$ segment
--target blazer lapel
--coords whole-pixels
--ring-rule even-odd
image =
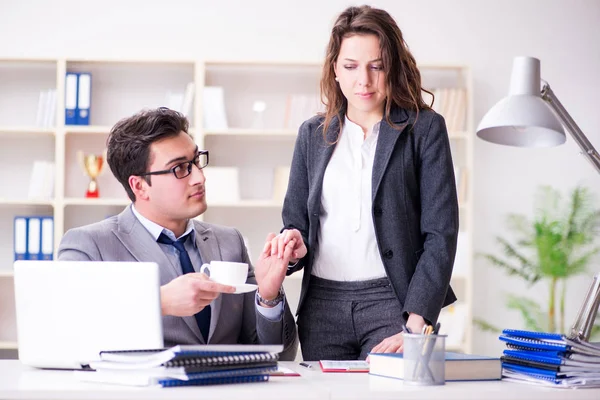
[[[196,233],[196,244],[203,262],[207,264],[214,260],[222,260],[222,259],[216,238],[212,230],[206,227],[198,221],[194,221]],[[206,342],[209,342],[217,328],[221,310],[222,294],[213,301],[211,312],[211,320],[210,324],[209,337]],[[194,317],[191,317],[192,321],[196,324]],[[200,265],[195,271],[199,272]]]
[[[398,108],[393,108],[389,119],[394,123],[399,125],[399,129],[396,129],[391,126],[383,119],[380,126],[379,136],[377,140],[377,145],[372,174],[372,199],[374,200],[383,176],[391,157],[393,150],[398,139],[408,125],[407,121],[408,115],[405,110]]]
[[[118,229],[113,232],[119,239],[124,246],[133,256],[137,261],[144,262],[156,262],[160,267],[162,282],[167,282],[178,277],[180,273],[167,257],[150,234],[138,220],[133,213],[130,205],[118,216]],[[194,316],[181,317],[199,340],[204,344],[204,340],[200,331],[196,320]]]
[[[165,255],[150,234],[138,220],[133,213],[129,205],[118,217],[118,229],[113,232],[119,239],[123,245],[133,256],[137,261],[144,262],[154,262],[169,267],[165,270],[172,279],[178,277],[178,272]]]
[[[313,147],[314,153],[314,158],[313,163],[315,169],[314,182],[314,188],[317,190],[310,191],[309,195],[308,204],[312,206],[311,209],[318,214],[320,209],[323,181],[326,168],[336,147],[339,131],[339,116],[338,118],[334,118],[327,131],[327,144],[321,136],[313,142],[317,144]],[[320,131],[316,130],[314,135],[323,135]],[[334,142],[334,144],[328,144]]]

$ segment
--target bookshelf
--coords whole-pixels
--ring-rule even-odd
[[[12,276],[13,250],[12,223],[14,216],[46,215],[54,217],[55,250],[67,229],[97,221],[118,213],[130,202],[107,166],[98,180],[100,199],[86,199],[84,195],[88,181],[77,161],[76,151],[100,154],[104,149],[108,133],[115,122],[142,109],[165,105],[167,93],[184,91],[189,82],[196,84],[189,129],[199,146],[211,151],[211,166],[238,168],[239,202],[211,202],[206,213],[200,217],[203,221],[237,227],[246,238],[252,260],[256,261],[267,233],[281,228],[281,198],[274,195],[276,169],[288,167],[291,160],[299,121],[311,116],[310,107],[297,105],[317,98],[321,67],[319,63],[293,62],[171,60],[61,59],[0,59],[0,167],[0,180],[9,184],[0,186],[0,216],[6,227],[0,234],[0,349],[17,349]],[[467,172],[467,196],[461,203],[461,229],[470,235],[472,231],[471,183],[473,134],[471,103],[472,91],[467,68],[460,66],[421,66],[425,87],[461,87],[467,90],[467,116],[464,129],[450,132],[454,157]],[[64,126],[65,75],[67,71],[92,73],[91,121],[87,126]],[[44,200],[29,200],[27,190],[33,163],[36,159],[55,163],[54,196]],[[204,87],[221,87],[223,92],[222,110],[226,116],[227,126],[210,126],[204,111],[215,112],[203,97]],[[40,126],[36,118],[40,92],[52,89],[56,92],[55,122],[50,126]],[[468,306],[470,322],[471,282],[471,251],[469,247],[464,273],[453,277],[453,285],[461,291],[457,294]],[[300,290],[301,274],[295,274],[284,282],[290,305],[295,311]],[[459,349],[470,350],[470,323]],[[256,102],[263,102],[263,113],[255,111]]]

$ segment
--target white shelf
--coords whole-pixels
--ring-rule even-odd
[[[9,350],[16,350],[18,349],[18,345],[17,342],[13,341],[0,341],[0,349]]]
[[[96,198],[98,199],[90,198],[64,198],[64,205],[70,205],[93,206],[127,206],[132,202],[127,198]]]
[[[0,206],[18,206],[22,205],[29,206],[54,206],[55,202],[52,200],[35,200],[21,199],[23,200],[15,199],[8,199],[0,198]]]
[[[208,202],[208,208],[214,208],[218,207],[221,208],[282,208],[282,203],[272,200],[243,200],[236,203],[230,203]]]
[[[66,125],[64,129],[66,134],[70,134],[87,135],[85,134],[94,135],[101,135],[108,134],[112,128],[112,126],[93,125]],[[190,135],[194,133],[194,129],[190,128],[189,131]]]
[[[90,125],[65,125],[65,133],[70,134],[108,134],[111,128],[110,126]]]
[[[187,59],[135,59],[113,58],[80,58],[78,59],[69,59],[66,61],[70,64],[111,64],[154,65],[167,65],[165,66],[174,65],[193,65],[195,62],[195,60]]]
[[[14,276],[14,271],[12,270],[0,270],[0,278],[9,278]]]
[[[43,136],[51,135],[51,136],[55,135],[55,128],[51,127],[22,126],[0,126],[0,135],[25,135],[23,134],[32,135],[45,135]]]
[[[223,135],[256,136],[297,136],[297,130],[283,129],[253,129],[233,128],[230,129],[222,130],[208,130],[204,132],[204,136]]]

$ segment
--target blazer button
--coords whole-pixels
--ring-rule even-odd
[[[393,256],[393,251],[391,250],[386,250],[383,254],[384,257],[388,259],[391,259]]]
[[[381,216],[383,214],[383,210],[379,207],[378,206],[374,207],[374,215],[377,216]]]

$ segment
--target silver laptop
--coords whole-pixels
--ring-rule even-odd
[[[98,359],[100,350],[147,349],[163,347],[159,270],[157,263],[125,262],[32,261],[15,261],[14,274],[17,332],[19,359],[23,364],[41,368],[79,369]]]

